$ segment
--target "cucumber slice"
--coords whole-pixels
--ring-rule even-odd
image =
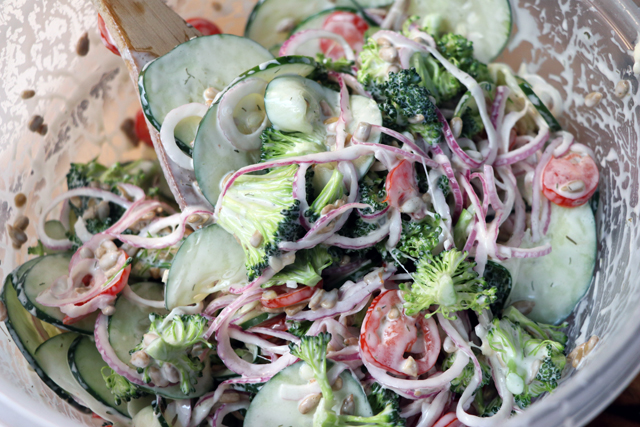
[[[587,291],[592,280],[597,247],[597,240],[594,213],[588,204],[574,208],[563,208],[552,203],[551,220],[548,232],[541,242],[533,243],[524,240],[522,247],[531,247],[546,243],[552,243],[552,253],[544,257],[517,260],[513,259],[503,263],[509,270],[514,280],[513,288],[507,304],[521,300],[531,300],[535,302],[534,310],[527,316],[535,321],[552,324],[557,324],[570,315],[574,307]]]
[[[519,76],[515,76],[520,88],[542,117],[547,123],[549,125],[550,131],[554,132],[562,130],[561,126],[557,120],[551,112],[537,95],[536,95],[531,86],[528,82]]]
[[[65,316],[58,307],[47,307],[40,304],[36,301],[36,297],[45,289],[51,285],[52,281],[61,276],[68,274],[68,270],[71,254],[67,253],[62,253],[41,257],[35,259],[35,264],[15,283],[15,287],[17,294],[19,300],[25,309],[34,316],[43,321],[56,326],[60,328],[88,335],[93,335],[97,313],[92,314],[86,318],[79,321],[71,325],[66,325],[62,322]]]
[[[72,396],[52,378],[48,375],[45,366],[41,366],[36,356],[37,349],[48,340],[48,334],[43,330],[39,320],[27,312],[21,304],[12,282],[18,279],[35,264],[37,260],[31,260],[20,267],[8,276],[5,282],[2,294],[2,299],[7,311],[7,317],[5,325],[16,345],[29,364],[47,386],[61,398],[80,411],[89,413],[89,410],[74,400]]]
[[[478,60],[487,63],[495,59],[504,49],[510,37],[512,26],[512,14],[510,5],[508,0],[411,0],[407,11],[408,15],[417,15],[423,18],[430,16],[438,20],[440,33],[453,33],[462,35],[474,43],[474,55]]]
[[[195,177],[202,193],[212,206],[216,205],[220,190],[220,184],[224,176],[245,166],[256,163],[259,159],[260,151],[254,151],[248,152],[236,150],[225,138],[218,126],[217,117],[218,104],[213,104],[200,123],[194,145],[193,153]]]
[[[153,312],[162,315],[168,314],[166,310],[137,305],[120,295],[115,304],[115,312],[109,319],[109,341],[119,359],[124,363],[135,369],[130,363],[130,356],[129,351],[139,344],[143,336],[149,329],[150,323],[149,314]],[[151,393],[158,394],[171,399],[181,399],[201,396],[212,389],[213,383],[210,366],[207,360],[203,374],[196,386],[196,391],[188,395],[181,392],[179,384],[166,387],[141,387]],[[153,282],[144,282],[131,285],[131,289],[142,298],[159,301],[163,301],[163,285]]]
[[[150,123],[159,130],[167,113],[178,106],[193,102],[203,102],[203,91],[212,86],[219,91],[226,87],[239,74],[248,69],[273,58],[269,52],[256,43],[245,38],[227,34],[198,37],[176,46],[173,50],[148,64],[140,74],[138,83],[142,107]],[[187,138],[182,140],[190,143],[191,139]]]
[[[389,6],[394,3],[394,0],[352,0],[353,2],[364,8],[377,8]]]
[[[68,356],[69,350],[72,344],[80,335],[73,333],[65,333],[51,338],[36,349],[35,357],[47,376],[70,395],[87,406],[91,410],[103,418],[110,421],[123,424],[129,424],[130,422],[128,415],[122,415],[110,407],[97,400],[82,387],[77,381],[69,368],[68,361]]]
[[[170,310],[177,307],[198,303],[211,293],[218,289],[224,289],[233,284],[247,281],[244,252],[233,236],[216,224],[212,224],[191,234],[182,244],[171,265],[167,282],[165,288],[165,307]]]
[[[327,129],[323,123],[326,118],[321,112],[320,102],[324,100],[330,105],[335,115],[339,115],[339,93],[323,86],[312,80],[299,76],[284,76],[274,79],[267,87],[265,93],[265,107],[267,115],[274,127],[287,131],[295,131],[318,135],[323,139]],[[380,111],[376,102],[369,98],[357,95],[350,95],[350,105],[353,118],[346,129],[348,133],[353,134],[360,122],[364,122],[379,125],[383,124]],[[314,186],[316,190],[324,187],[335,165],[331,164],[315,166]],[[353,162],[357,169],[360,177],[366,174],[374,160],[373,155],[368,155],[360,158]],[[372,131],[369,142],[378,143],[380,138],[380,132]]]
[[[257,3],[249,17],[246,25],[244,35],[267,48],[280,44],[288,38],[291,30],[306,18],[326,9],[331,9],[337,6],[353,6],[352,0],[339,0],[335,1],[327,0],[262,0]]]
[[[294,386],[307,384],[309,379],[304,379],[300,374],[301,369],[306,363],[301,361],[284,369],[269,380],[256,395],[252,401],[245,416],[245,425],[250,426],[273,427],[286,426],[311,427],[313,423],[314,410],[302,415],[298,409],[299,401],[291,400],[285,400],[280,397],[280,388],[284,385]],[[336,410],[339,414],[342,402],[348,395],[353,394],[355,403],[355,415],[362,416],[372,416],[373,414],[365,393],[359,381],[353,376],[349,370],[344,370],[340,376],[343,381],[343,387],[333,393],[338,406]],[[331,368],[333,362],[327,361],[327,371]],[[303,370],[309,370],[306,365]]]
[[[127,402],[123,402],[119,405],[116,404],[115,399],[113,395],[107,386],[101,372],[102,368],[109,366],[104,361],[91,338],[84,336],[80,336],[75,339],[71,345],[68,352],[68,362],[70,370],[72,374],[82,388],[103,404],[114,409],[124,416],[129,417],[127,406]]]

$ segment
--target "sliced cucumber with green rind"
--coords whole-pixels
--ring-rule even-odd
[[[357,4],[361,7],[366,8],[377,8],[389,6],[393,4],[395,0],[352,0],[352,2]]]
[[[244,251],[232,235],[216,224],[212,224],[191,234],[184,242],[172,262],[165,288],[165,307],[170,310],[177,307],[186,306],[200,302],[215,290],[226,289],[233,284],[247,282]]]
[[[290,31],[297,25],[308,17],[314,15],[323,10],[335,8],[337,6],[353,6],[352,0],[338,0],[334,2],[330,0],[260,0],[253,9],[247,21],[245,29],[244,35],[268,48],[281,43],[288,39]]]
[[[233,80],[217,98],[218,101],[224,93],[236,84],[248,78],[259,78],[267,82],[271,82],[274,78],[285,75],[299,75],[305,77],[316,71],[317,64],[315,60],[308,56],[294,55],[278,57],[265,62],[245,71]]]
[[[510,259],[502,263],[511,273],[513,280],[513,288],[507,304],[523,300],[536,302],[534,308],[527,316],[538,322],[553,324],[558,324],[571,314],[575,306],[587,291],[592,280],[597,251],[597,238],[595,217],[589,203],[572,209],[551,204],[551,219],[548,232],[540,241],[534,243],[526,236],[521,246],[527,248],[538,246],[548,243],[552,245],[552,254],[540,258]]]
[[[217,117],[218,104],[213,104],[200,123],[194,145],[193,155],[195,176],[200,189],[205,197],[213,207],[217,203],[220,192],[220,184],[224,176],[245,166],[256,163],[260,156],[259,150],[253,151],[240,151],[235,149],[226,139],[219,127]]]
[[[542,117],[546,121],[549,126],[549,129],[553,132],[562,130],[561,126],[557,120],[551,112],[538,96],[536,95],[531,86],[528,82],[519,76],[515,76],[520,88]]]
[[[138,83],[142,107],[150,123],[159,130],[167,113],[176,107],[193,102],[203,103],[203,92],[210,86],[220,91],[244,71],[273,58],[267,50],[249,39],[228,34],[215,35],[198,37],[176,46],[173,50],[148,64],[140,74]],[[191,142],[190,138],[182,142]]]
[[[64,315],[59,308],[43,306],[36,301],[36,297],[44,290],[51,286],[52,282],[61,276],[68,274],[68,268],[71,257],[70,253],[60,253],[36,258],[33,266],[15,283],[15,287],[19,300],[25,309],[38,318],[43,321],[64,329],[89,335],[93,334],[97,313],[92,314],[88,317],[70,325],[63,324]]]
[[[68,393],[52,379],[38,362],[36,356],[36,351],[47,339],[46,334],[39,333],[34,323],[40,321],[27,312],[18,299],[17,294],[13,285],[13,279],[19,278],[35,264],[33,259],[20,267],[8,276],[5,282],[2,294],[2,300],[5,305],[7,312],[7,318],[5,321],[5,325],[16,345],[29,364],[47,386],[61,398],[69,403],[75,408],[83,412],[89,412],[86,408],[74,400],[72,396]]]
[[[103,367],[108,367],[107,363],[103,360],[92,339],[85,336],[80,336],[74,340],[69,349],[68,356],[68,362],[71,373],[81,386],[96,399],[105,405],[114,409],[124,416],[129,417],[127,406],[127,402],[121,402],[120,405],[116,404],[114,396],[106,384],[101,372]]]
[[[104,419],[123,425],[128,425],[131,419],[126,415],[122,415],[109,406],[97,400],[82,387],[73,375],[68,364],[68,356],[69,350],[72,344],[80,335],[70,332],[53,337],[38,347],[35,356],[38,362],[47,376],[74,398],[85,405],[92,411]]]
[[[280,387],[284,385],[298,386],[307,384],[310,378],[304,379],[300,376],[301,367],[306,363],[301,361],[284,369],[269,380],[256,395],[252,401],[245,416],[245,425],[250,426],[273,427],[285,426],[306,427],[311,427],[313,424],[314,410],[302,415],[298,409],[299,401],[291,400],[285,400],[280,397]],[[355,408],[355,415],[368,417],[373,415],[365,393],[360,383],[348,369],[339,374],[344,384],[341,389],[333,392],[336,404],[337,413],[340,413],[340,407],[345,398],[351,394],[354,396]],[[327,370],[331,369],[333,362],[327,361]],[[311,370],[305,366],[304,370]]]
[[[495,59],[505,48],[510,38],[512,27],[512,14],[509,0],[410,0],[407,15],[417,15],[423,18],[428,16],[436,17],[440,24],[439,33],[453,33],[462,35],[474,43],[474,55],[478,60],[487,63]]]
[[[149,314],[154,313],[162,315],[169,313],[163,309],[144,307],[130,301],[121,295],[115,302],[115,312],[109,319],[108,331],[109,335],[109,341],[119,359],[132,368],[136,369],[130,362],[130,350],[140,343],[144,334],[148,332],[150,324]],[[210,365],[207,360],[202,377],[198,378],[198,382],[195,386],[196,391],[188,395],[181,392],[179,384],[166,387],[152,387],[140,386],[144,389],[154,394],[158,394],[171,399],[181,399],[201,396],[213,387]],[[163,301],[163,284],[152,282],[144,282],[131,285],[132,291],[144,299]]]

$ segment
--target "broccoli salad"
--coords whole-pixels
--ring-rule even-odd
[[[594,206],[599,175],[593,152],[562,127],[560,95],[540,77],[495,61],[511,35],[511,10],[507,0],[337,0],[261,0],[250,15],[244,37],[223,34],[212,24],[199,18],[191,23],[203,33],[147,64],[139,76],[142,134],[157,149],[158,160],[102,165],[98,160],[70,165],[66,191],[54,198],[36,221],[38,244],[29,248],[32,258],[8,275],[2,294],[6,326],[22,353],[47,386],[74,407],[118,426],[198,427],[499,426],[554,390],[568,372],[566,320],[590,284],[596,253]],[[117,55],[119,50],[100,21],[103,42]],[[197,197],[180,197],[186,185]]]

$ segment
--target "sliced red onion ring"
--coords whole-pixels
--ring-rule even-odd
[[[556,148],[562,143],[562,139],[558,138],[547,146],[539,160],[534,173],[532,185],[532,196],[531,213],[530,217],[531,225],[532,242],[537,242],[541,239],[540,220],[542,191],[542,178],[544,170],[551,159]]]
[[[248,328],[248,332],[270,336],[278,338],[296,343],[300,343],[300,339],[296,336],[290,333],[283,331],[276,330],[269,328],[256,326],[249,329]]]
[[[360,209],[369,208],[370,205],[359,203],[349,203],[337,208],[322,216],[315,222],[310,230],[299,240],[295,242],[282,242],[278,245],[281,250],[287,251],[291,251],[311,248],[325,241],[337,231],[335,225],[331,227],[330,223],[340,216],[350,213],[352,209]]]
[[[116,373],[124,377],[134,384],[144,386],[151,387],[155,386],[151,383],[145,383],[137,370],[131,367],[119,359],[109,341],[108,326],[109,318],[103,314],[100,314],[97,319],[94,331],[95,344],[100,354],[107,365]]]
[[[226,295],[219,297],[209,303],[205,309],[203,314],[207,316],[213,316],[217,310],[227,307],[231,303],[238,298],[236,295]]]
[[[154,211],[158,208],[163,206],[163,204],[154,200],[138,200],[127,210],[117,222],[107,229],[104,233],[116,238],[128,228],[129,228],[138,222],[146,214]]]
[[[455,414],[449,414],[442,418],[440,418],[445,409],[445,407],[449,405],[451,395],[448,390],[444,390],[436,395],[432,402],[428,403],[426,401],[422,400],[421,416],[416,427],[436,427],[436,425],[443,427],[448,427],[451,421],[455,420]]]
[[[443,131],[445,139],[449,147],[454,154],[461,160],[463,164],[472,169],[478,168],[482,163],[482,162],[476,160],[469,156],[459,145],[447,121],[440,111],[436,110],[438,119],[443,127]]]
[[[162,124],[160,131],[160,138],[164,148],[169,157],[178,165],[185,170],[193,170],[193,159],[187,155],[177,146],[175,138],[175,128],[184,119],[195,116],[202,118],[206,113],[208,109],[206,105],[198,103],[188,103],[180,106],[171,110],[166,116]]]
[[[59,220],[65,229],[65,230],[69,230],[70,228],[70,205],[69,201],[64,201],[61,210]]]
[[[355,56],[352,48],[342,36],[325,30],[317,29],[310,29],[295,33],[287,40],[281,46],[278,56],[300,55],[296,52],[299,47],[310,40],[319,39],[328,39],[333,40],[339,43],[344,51],[345,57],[348,61],[355,61]]]
[[[372,99],[372,95],[364,89],[363,85],[352,75],[344,73],[338,73],[343,79],[347,86],[351,88],[354,94],[366,97]]]
[[[448,157],[444,154],[442,150],[438,145],[434,145],[432,148],[434,155],[435,153],[434,160],[441,165],[442,168],[449,181],[449,185],[454,198],[454,211],[451,219],[456,222],[463,209],[463,197],[458,183],[455,177],[455,174]]]
[[[276,361],[268,364],[256,364],[250,363],[239,357],[235,352],[230,343],[230,318],[222,322],[219,328],[216,332],[217,350],[218,355],[228,369],[236,373],[246,377],[271,377],[279,372],[286,367],[296,362],[297,358],[289,353],[282,356]]]
[[[249,407],[250,401],[248,400],[238,402],[230,403],[225,403],[220,406],[216,410],[214,414],[210,419],[210,425],[213,427],[225,427],[222,423],[226,415],[232,412],[242,409],[246,409]]]
[[[519,111],[513,111],[508,114],[503,118],[499,128],[501,137],[502,146],[500,152],[504,154],[509,152],[511,140],[511,132],[516,123],[523,117],[525,116],[528,110],[529,106],[528,104],[525,104],[523,108]]]
[[[240,131],[237,126],[234,117],[235,108],[242,99],[251,94],[259,94],[263,97],[267,83],[264,79],[254,77],[245,79],[233,86],[225,92],[220,101],[217,114],[218,122],[220,129],[229,143],[235,148],[242,151],[252,151],[260,148],[261,144],[260,135],[267,125],[267,120],[266,113],[260,126],[250,134],[245,134]]]
[[[563,156],[569,152],[574,141],[574,137],[571,133],[564,131],[557,132],[562,136],[562,142],[556,149],[553,154],[556,159]]]
[[[237,384],[249,384],[264,383],[268,381],[268,377],[262,378],[258,377],[256,378],[233,378],[222,382],[215,391],[207,393],[201,397],[194,406],[192,418],[190,426],[193,427],[199,426],[202,422],[209,414],[214,405],[219,401],[221,396],[227,391],[229,391],[232,385]]]
[[[132,290],[128,284],[123,288],[123,294],[125,298],[134,303],[139,305],[143,305],[148,307],[161,309],[165,309],[165,305],[163,299],[162,301],[150,300],[143,298],[138,295]]]
[[[252,289],[247,289],[247,292],[243,293],[226,307],[223,310],[211,323],[208,329],[204,334],[204,338],[207,339],[216,331],[224,321],[229,320],[238,309],[244,305],[260,299],[262,294],[259,287],[255,285],[255,282],[249,285]]]
[[[359,305],[361,302],[369,297],[371,293],[379,289],[384,285],[384,281],[393,274],[393,270],[385,271],[381,269],[376,269],[365,276],[363,280],[356,283],[351,286],[342,285],[344,286],[338,290],[338,300],[335,306],[331,308],[321,308],[317,310],[310,310],[302,311],[289,317],[289,319],[296,320],[308,320],[312,321],[337,315],[348,311]]]
[[[527,158],[543,147],[550,135],[549,128],[541,128],[539,131],[537,136],[525,145],[505,154],[499,154],[492,166],[496,166],[510,165],[525,159]]]
[[[384,133],[401,142],[406,145],[416,154],[425,158],[428,158],[427,153],[410,139],[406,136],[398,132],[388,128],[382,126],[376,125],[371,125],[371,128],[379,130],[382,133]]]
[[[93,188],[77,188],[66,192],[56,197],[43,212],[40,216],[37,226],[37,231],[38,237],[45,247],[54,250],[66,250],[71,248],[73,244],[69,239],[54,239],[49,237],[46,233],[44,227],[48,214],[61,202],[74,197],[86,197],[99,198],[111,202],[128,209],[132,203],[125,199],[109,191]]]
[[[138,201],[146,198],[145,192],[139,187],[132,184],[124,183],[120,183],[116,185],[121,191],[124,190],[125,196],[129,196],[133,197],[134,201]],[[172,210],[174,208],[169,208]]]
[[[179,221],[176,228],[168,235],[161,237],[146,237],[143,235],[136,235],[120,234],[116,237],[123,242],[139,248],[160,249],[176,245],[184,236],[187,221],[191,215],[212,215],[212,212],[205,208],[196,206],[185,208],[179,215]],[[167,217],[159,220],[155,223],[155,228],[166,227],[165,223],[176,220],[176,217]],[[164,223],[160,221],[165,221]]]
[[[337,123],[336,124],[336,150],[342,150],[345,146],[347,131],[347,124],[352,120],[352,116],[350,108],[349,94],[345,82],[340,73],[331,71],[328,75],[338,82],[340,88],[339,97],[339,105],[340,111]]]
[[[90,240],[93,236],[87,229],[83,218],[78,218],[75,224],[74,225],[74,229],[77,237],[84,243],[85,243]]]
[[[257,346],[268,352],[281,355],[289,352],[288,345],[281,346],[277,346],[270,342],[264,339],[259,337],[253,333],[245,331],[237,325],[231,324],[228,330],[230,338],[249,344]]]
[[[331,246],[336,246],[345,249],[362,249],[370,247],[383,240],[389,233],[391,223],[387,220],[382,226],[365,237],[351,238],[335,234],[326,240],[325,243]]]
[[[492,105],[491,116],[491,122],[495,129],[499,129],[501,125],[504,115],[506,103],[510,92],[510,89],[506,86],[498,86],[496,92],[496,96]]]

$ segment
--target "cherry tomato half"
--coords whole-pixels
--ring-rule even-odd
[[[312,287],[301,285],[298,289],[292,290],[284,286],[279,286],[270,289],[280,294],[276,298],[270,299],[261,298],[261,302],[264,307],[271,308],[282,308],[294,305],[310,299],[318,287],[322,288],[322,280],[316,286]]]
[[[204,36],[212,35],[217,34],[221,34],[222,32],[220,28],[214,23],[206,19],[202,18],[190,18],[185,21],[192,26],[197,30]]]
[[[135,123],[134,128],[136,135],[138,139],[146,144],[151,147],[153,147],[153,143],[150,134],[145,118],[144,114],[142,110],[138,110],[135,117]]]
[[[369,26],[363,18],[356,14],[344,11],[337,11],[329,15],[325,20],[323,24],[322,29],[339,35],[343,37],[357,54],[361,51],[364,44],[364,33],[368,30]],[[344,57],[344,51],[338,42],[328,39],[322,39],[320,42],[320,48],[326,56],[332,59],[339,59]]]
[[[115,42],[108,31],[108,30],[102,17],[98,13],[98,24],[100,36],[102,42],[106,48],[116,55],[121,56]]]
[[[392,207],[400,207],[407,201],[414,197],[418,196],[418,190],[415,169],[412,163],[407,160],[402,160],[398,165],[390,171],[387,177],[385,185],[387,196],[384,201],[389,203]]]
[[[457,418],[456,414],[453,412],[449,412],[441,417],[432,427],[465,427]]]
[[[571,152],[557,159],[552,157],[543,172],[542,181],[543,193],[548,199],[557,205],[570,208],[580,206],[586,203],[592,196],[595,192],[598,185],[599,177],[599,172],[596,164],[590,155],[576,152]]]
[[[422,375],[432,368],[438,357],[441,347],[441,342],[436,323],[432,318],[427,319],[421,315],[410,317],[405,314],[398,291],[392,290],[381,294],[373,300],[364,319],[361,331],[360,340],[361,353],[370,363],[389,372],[401,375],[407,375],[407,360],[409,356],[413,357],[417,365],[416,375]]]

